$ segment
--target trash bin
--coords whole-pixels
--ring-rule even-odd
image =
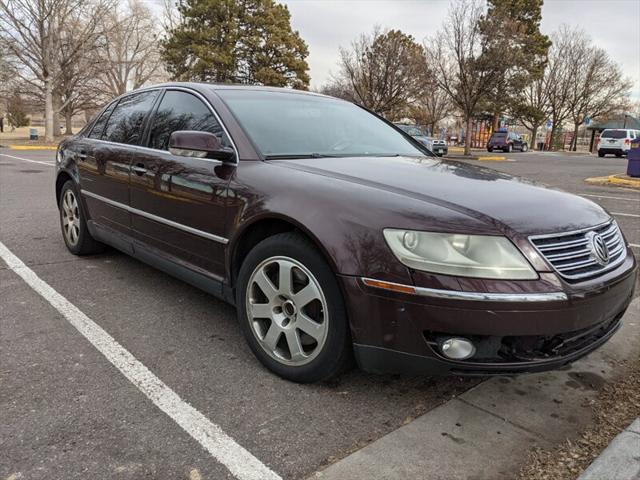
[[[544,149],[544,147],[545,143],[543,142],[538,142],[537,144],[537,148],[539,151],[543,151]]]
[[[636,139],[631,142],[631,147],[628,153],[627,158],[628,159],[627,174],[631,177],[640,177],[640,139]]]
[[[30,128],[29,131],[29,139],[32,140],[38,140],[38,132],[36,128]]]

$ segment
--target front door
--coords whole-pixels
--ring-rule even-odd
[[[149,130],[148,148],[138,149],[132,158],[131,192],[132,224],[135,238],[149,248],[172,261],[222,280],[224,276],[224,253],[227,240],[224,236],[227,187],[231,173],[236,167],[214,160],[172,155],[168,150],[168,144],[171,133],[178,130],[194,130],[211,132],[218,136],[223,144],[231,145],[216,117],[209,107],[196,95],[183,90],[167,90],[151,120]]]

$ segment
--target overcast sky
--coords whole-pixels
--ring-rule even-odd
[[[433,35],[440,28],[449,7],[449,0],[278,0],[288,5],[291,13],[293,28],[299,31],[303,39],[308,43],[310,52],[308,59],[313,87],[319,87],[329,79],[331,73],[337,71],[339,46],[348,47],[352,40],[362,33],[370,32],[376,24],[386,28],[399,29],[414,36],[420,43],[426,37]],[[596,44],[607,50],[614,59],[621,64],[626,75],[634,81],[633,97],[640,100],[640,0],[545,0],[543,10],[542,31],[548,35],[563,23],[578,26],[588,32]],[[161,0],[145,0],[150,4],[163,2]]]

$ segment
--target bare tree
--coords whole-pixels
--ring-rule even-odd
[[[483,13],[483,4],[478,0],[455,0],[452,4],[442,30],[430,40],[427,49],[427,62],[433,70],[438,86],[448,94],[454,104],[462,113],[466,124],[465,147],[465,155],[470,155],[472,121],[481,101],[488,96],[502,78],[504,73],[498,63],[498,59],[484,55],[488,48],[488,39],[482,32],[480,27]]]
[[[362,35],[352,43],[351,49],[340,49],[340,71],[331,85],[323,90],[331,91],[356,102],[384,116],[392,116],[403,109],[421,95],[423,86],[421,80],[425,69],[423,48],[411,37],[397,30],[382,31],[377,26],[371,35]]]
[[[418,124],[425,125],[428,127],[432,135],[434,135],[440,121],[441,121],[453,113],[453,106],[449,94],[439,86],[432,71],[428,69],[424,72],[423,81],[423,91],[421,95],[409,109],[408,115]]]
[[[511,110],[511,114],[521,122],[531,133],[531,142],[535,142],[538,131],[550,116],[551,112],[549,103],[550,87],[548,76],[543,76],[532,81],[516,98]]]
[[[98,22],[111,5],[112,0],[0,0],[0,42],[17,64],[17,73],[33,87],[41,91],[44,103],[45,119],[45,140],[52,141],[54,137],[54,96],[62,76],[84,53],[87,47],[95,42]],[[70,35],[63,35],[64,26],[69,24],[77,26]],[[65,108],[63,104],[58,104],[57,109]]]
[[[580,42],[577,52],[569,57],[569,61],[576,62],[571,68],[573,74],[570,82],[571,88],[568,103],[570,118],[573,124],[573,138],[571,148],[575,151],[577,147],[577,139],[579,128],[587,117],[596,119],[623,110],[628,106],[631,83],[624,78],[619,65],[612,60],[605,51],[592,45],[591,41],[585,34]]]
[[[162,63],[160,58],[159,43],[160,30],[157,26],[158,21],[149,9],[139,0],[130,0],[126,6],[115,9],[105,17],[104,34],[98,54],[102,69],[97,77],[103,90],[114,96],[120,95],[129,90],[139,88],[149,81],[157,79],[163,76]]]

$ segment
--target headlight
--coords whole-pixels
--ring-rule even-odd
[[[401,263],[413,269],[430,272],[468,277],[518,280],[539,278],[537,274],[516,247],[506,237],[494,236],[436,233],[389,229],[384,229],[384,236],[390,248]]]

